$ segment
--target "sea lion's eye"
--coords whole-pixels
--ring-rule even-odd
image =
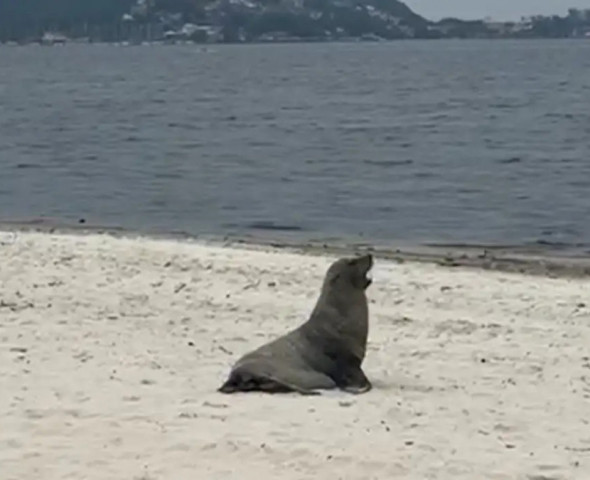
[[[335,282],[339,279],[341,275],[339,273],[335,275],[330,279],[330,283],[334,283]]]

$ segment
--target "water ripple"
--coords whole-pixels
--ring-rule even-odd
[[[363,233],[365,240],[522,245],[538,242],[557,248],[590,244],[590,211],[589,114],[585,102],[590,74],[590,42],[548,41],[464,41],[335,45],[218,46],[205,55],[197,47],[101,48],[73,44],[60,49],[0,48],[0,103],[0,187],[2,219],[53,217],[138,228],[220,234],[250,233],[302,238],[345,238]]]

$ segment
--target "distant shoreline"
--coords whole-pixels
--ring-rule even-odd
[[[39,219],[40,220],[0,221],[0,248],[16,240],[19,232],[33,232],[66,235],[89,235],[93,234],[106,235],[118,238],[149,238],[157,240],[171,240],[183,242],[191,242],[230,248],[235,247],[254,249],[272,249],[312,255],[345,255],[366,252],[371,252],[378,257],[399,262],[433,263],[448,268],[462,267],[521,274],[559,278],[590,278],[590,253],[586,250],[581,252],[567,246],[562,249],[548,245],[528,246],[475,245],[449,244],[431,242],[419,245],[373,243],[369,240],[363,242],[286,240],[267,236],[227,235],[194,235],[181,231],[140,231],[118,227],[80,223],[70,223]]]
[[[168,42],[159,40],[138,42],[122,41],[71,41],[60,44],[43,44],[39,42],[0,42],[0,47],[19,48],[32,46],[49,48],[54,47],[86,46],[90,45],[135,47],[156,46],[174,47],[179,46],[195,47],[204,49],[222,46],[243,46],[317,44],[390,44],[412,42],[488,42],[513,41],[522,42],[553,41],[569,41],[577,43],[587,41],[590,45],[590,38],[580,37],[498,37],[478,38],[474,37],[464,38],[445,37],[441,38],[411,38],[368,40],[364,40],[356,38],[344,39],[285,39],[269,41],[229,42],[201,43],[189,41]]]

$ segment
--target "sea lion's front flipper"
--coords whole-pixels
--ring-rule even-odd
[[[287,369],[283,369],[277,372],[277,378],[280,382],[290,386],[294,390],[298,391],[299,393],[311,395],[318,394],[317,390],[330,390],[336,388],[337,386],[333,379],[326,375],[320,372],[306,368],[289,368]]]
[[[360,367],[350,367],[341,378],[337,386],[348,393],[359,394],[366,393],[372,389],[372,385]]]

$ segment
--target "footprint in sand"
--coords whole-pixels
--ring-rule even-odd
[[[466,320],[448,320],[443,322],[436,324],[433,330],[430,335],[432,337],[438,337],[445,333],[460,335],[469,335],[475,332],[479,328],[477,324]]]

